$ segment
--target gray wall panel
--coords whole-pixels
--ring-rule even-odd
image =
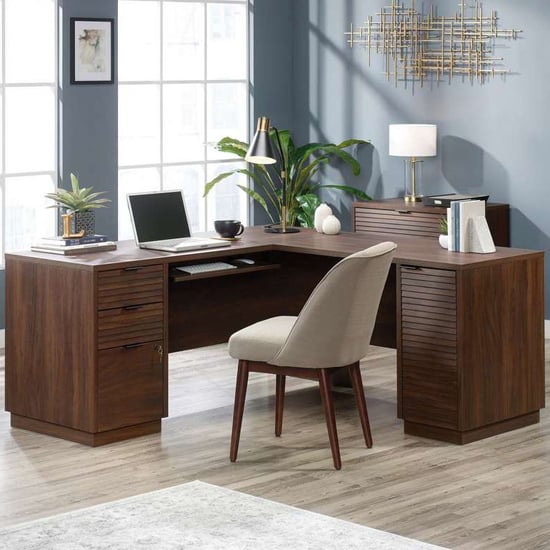
[[[117,0],[63,0],[63,49],[62,80],[59,93],[61,122],[60,146],[61,158],[59,173],[63,180],[59,185],[70,186],[69,176],[72,171],[79,176],[80,185],[85,187],[93,186],[95,191],[107,191],[106,197],[113,201],[108,208],[96,210],[96,229],[98,233],[106,234],[113,238],[117,235],[117,177],[118,163],[117,122],[118,116],[117,107],[116,62],[115,60],[115,84],[102,84],[70,85],[70,17],[84,17],[113,18],[116,22],[117,12]],[[115,54],[116,52],[116,23],[115,25]]]

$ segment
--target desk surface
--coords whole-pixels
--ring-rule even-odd
[[[262,227],[251,227],[229,247],[177,254],[138,249],[132,241],[120,242],[117,250],[68,257],[32,252],[6,253],[6,410],[11,412],[12,425],[93,445],[103,444],[161,430],[161,418],[168,415],[168,354],[163,350],[174,351],[226,341],[231,333],[266,317],[297,314],[317,283],[339,258],[388,239],[388,235],[372,233],[343,233],[332,237],[307,229],[295,234],[265,234]],[[405,432],[462,444],[538,421],[545,397],[544,382],[543,252],[502,248],[491,254],[453,253],[441,248],[435,238],[392,236],[398,246],[379,308],[373,343],[392,342],[397,348],[397,391]],[[249,272],[180,282],[170,276],[170,267],[196,261],[251,256],[265,262],[271,270]]]
[[[232,242],[230,247],[181,253],[176,253],[139,249],[133,241],[118,241],[118,250],[72,256],[59,256],[51,254],[26,251],[6,253],[6,257],[28,258],[37,261],[68,264],[80,269],[88,269],[96,271],[112,268],[114,263],[118,266],[174,263],[210,259],[269,251],[294,252],[302,254],[313,254],[317,256],[343,257],[383,241],[391,240],[398,245],[393,263],[459,270],[473,268],[481,264],[488,265],[527,255],[542,256],[542,251],[498,247],[496,253],[484,254],[450,252],[440,247],[436,239],[421,239],[414,237],[394,236],[390,239],[385,235],[342,232],[338,235],[324,235],[310,229],[303,229],[299,233],[285,234],[269,234],[264,232],[262,227],[247,227],[241,239]]]

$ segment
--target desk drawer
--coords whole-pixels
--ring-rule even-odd
[[[149,304],[98,311],[98,349],[104,349],[158,340],[163,340],[163,304],[159,303]]]
[[[437,238],[440,233],[439,226],[439,220],[442,215],[438,213],[414,212],[408,211],[405,204],[402,210],[387,210],[372,208],[355,208],[355,231],[360,232],[373,232],[389,234],[422,237],[433,237]]]
[[[162,265],[153,265],[152,266],[132,267],[106,271],[98,273],[98,309],[105,309],[157,302],[162,302],[164,298],[164,270]]]
[[[152,421],[159,420],[163,415],[163,393],[164,383],[163,360],[163,345],[161,341],[147,343],[131,348],[120,347],[99,352],[98,361],[98,386],[97,431],[105,431]]]
[[[456,275],[454,271],[420,268],[408,268],[403,265],[400,269],[401,330],[401,362],[403,390],[403,418],[408,421],[435,426],[457,429],[458,421],[457,327],[456,300]]]

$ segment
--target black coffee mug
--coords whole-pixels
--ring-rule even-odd
[[[243,233],[244,227],[240,221],[236,220],[216,220],[214,224],[216,232],[223,238],[233,238]]]

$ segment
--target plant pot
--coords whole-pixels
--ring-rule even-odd
[[[439,237],[439,242],[440,246],[446,249],[448,249],[448,235],[442,234],[440,234]]]
[[[74,232],[77,233],[82,230],[84,230],[86,235],[95,235],[95,211],[91,210],[90,211],[80,212],[76,212],[74,216]]]
[[[75,212],[71,219],[70,228],[71,234],[76,234],[83,230],[85,231],[85,235],[95,235],[95,210],[88,210],[90,211],[79,212]],[[63,219],[59,215],[58,232],[59,235],[63,235]]]

